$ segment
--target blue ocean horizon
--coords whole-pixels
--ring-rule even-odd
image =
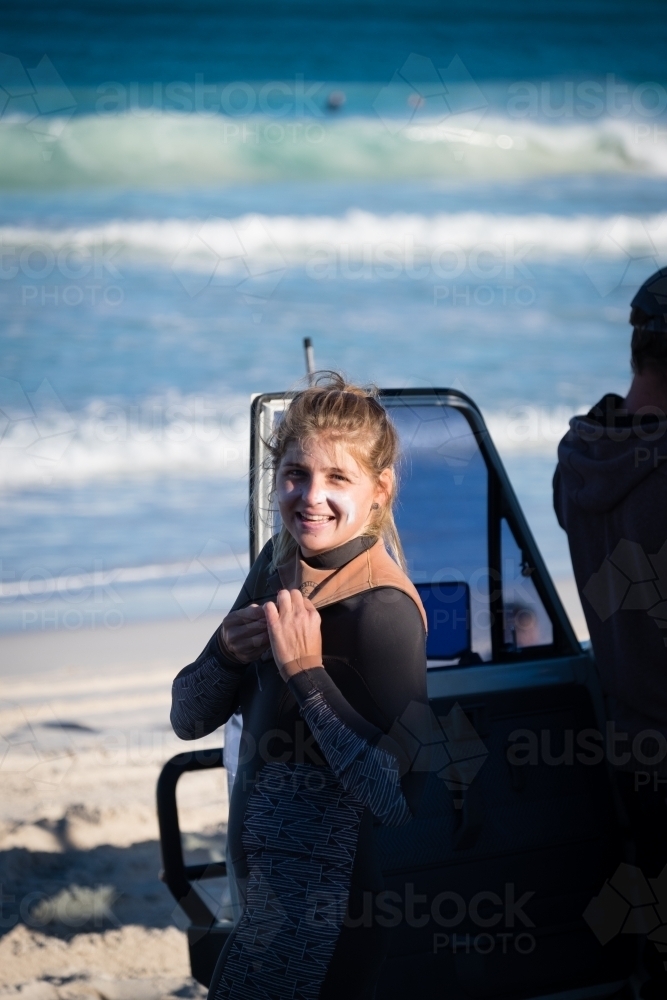
[[[4,5],[0,38],[0,282],[2,353],[0,360],[0,631],[87,627],[190,615],[202,585],[201,553],[214,553],[221,586],[207,612],[224,610],[247,559],[248,419],[251,394],[292,387],[303,374],[302,338],[313,337],[317,364],[384,387],[453,386],[473,397],[482,409],[551,572],[558,580],[571,576],[566,542],[551,509],[550,485],[558,440],[571,416],[629,383],[629,302],[637,286],[667,259],[667,74],[664,68],[665,21],[656,3],[503,5],[459,4],[249,5],[240,14],[207,2],[181,6],[41,2],[24,9]]]

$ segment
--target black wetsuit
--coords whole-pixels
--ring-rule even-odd
[[[198,659],[179,673],[173,684],[172,726],[179,737],[193,740],[215,730],[240,706],[244,726],[238,770],[231,799],[228,833],[230,853],[246,904],[242,917],[223,950],[209,993],[211,1000],[243,999],[370,998],[386,951],[386,930],[363,917],[363,905],[383,888],[374,845],[373,824],[401,825],[409,821],[420,797],[424,774],[410,771],[410,738],[402,723],[427,703],[424,625],[419,609],[409,595],[393,587],[378,587],[321,608],[324,669],[313,667],[283,682],[272,658],[242,665],[221,651],[216,632]],[[270,568],[271,541],[254,564],[234,608],[268,600],[281,588],[277,573]],[[361,537],[306,563],[320,569],[343,566],[373,543]]]

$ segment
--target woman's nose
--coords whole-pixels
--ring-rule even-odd
[[[312,477],[305,486],[303,496],[305,501],[309,504],[316,505],[325,502],[326,496],[323,486],[324,484],[316,477]]]

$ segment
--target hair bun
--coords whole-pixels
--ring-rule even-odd
[[[311,376],[312,380],[311,387],[332,390],[351,394],[361,398],[370,398],[377,400],[379,396],[379,389],[372,383],[367,386],[360,386],[354,383],[348,382],[342,374],[334,370],[327,370],[323,369],[315,373]]]

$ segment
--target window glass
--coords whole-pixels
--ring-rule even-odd
[[[524,557],[521,550],[507,521],[503,519],[501,523],[502,589],[504,612],[504,640],[507,648],[511,651],[537,646],[550,645],[553,641],[553,625],[531,578],[531,568]]]
[[[396,520],[412,581],[418,585],[432,584],[433,615],[429,617],[431,628],[455,626],[460,622],[461,589],[437,585],[452,581],[463,581],[468,585],[471,647],[467,662],[491,658],[489,616],[487,508],[488,476],[485,463],[469,424],[460,411],[433,401],[420,404],[418,400],[393,399],[389,396],[385,401],[400,435],[402,452]]]

